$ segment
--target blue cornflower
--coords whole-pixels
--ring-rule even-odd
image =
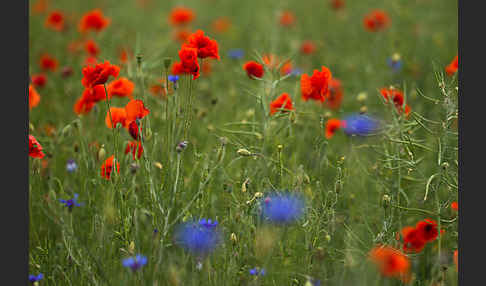
[[[33,283],[39,281],[43,279],[43,274],[41,273],[37,274],[39,275],[34,275],[30,274],[29,277],[29,281]]]
[[[203,256],[207,255],[211,252],[218,246],[221,241],[220,234],[216,227],[218,223],[216,221],[212,222],[211,220],[201,219],[202,220],[186,222],[182,224],[176,229],[175,236],[175,242],[181,246],[188,251],[194,254],[199,256]]]
[[[398,54],[396,53],[387,59],[387,63],[390,68],[395,72],[397,72],[401,70],[402,66],[401,56]]]
[[[300,76],[302,73],[302,69],[301,69],[297,67],[295,69],[294,67],[291,71],[291,75],[296,76]]]
[[[277,224],[289,224],[299,219],[304,215],[305,209],[305,203],[302,197],[291,193],[287,192],[282,194],[273,193],[266,197],[263,202],[262,211],[263,218]]]
[[[229,50],[228,52],[228,56],[233,59],[241,59],[244,55],[244,51],[241,49],[232,49],[234,50]]]
[[[367,115],[361,114],[354,114],[342,119],[345,123],[343,128],[345,133],[349,135],[366,136],[371,135],[377,132],[380,124],[378,120]]]
[[[263,269],[260,269],[260,271],[256,268],[251,269],[249,270],[249,274],[252,275],[258,276],[258,275],[262,276],[265,275],[265,269],[261,268]]]
[[[177,75],[169,75],[168,78],[168,80],[174,83],[174,84],[177,83],[178,79],[179,81],[179,76]]]
[[[67,163],[66,168],[69,173],[75,172],[78,166],[77,166],[76,162],[72,159],[68,160]]]
[[[144,256],[140,254],[139,254],[134,257],[130,257],[125,259],[123,259],[122,263],[124,267],[131,268],[133,272],[134,271],[138,270],[146,264],[147,264],[147,257]]]
[[[66,200],[62,199],[58,200],[62,203],[65,204],[69,211],[72,211],[72,208],[75,206],[80,206],[83,204],[78,203],[77,198],[78,200],[78,194],[74,194],[74,197],[75,198]]]

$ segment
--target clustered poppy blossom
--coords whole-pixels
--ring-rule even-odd
[[[403,248],[404,252],[408,252],[417,253],[421,252],[427,243],[434,241],[437,237],[439,233],[437,226],[437,222],[429,218],[418,222],[415,227],[407,226],[403,228],[401,232],[403,239]]]
[[[182,48],[186,47],[193,48],[197,49],[197,57],[202,59],[207,58],[213,58],[219,60],[220,58],[218,50],[219,49],[218,44],[215,40],[211,39],[207,36],[204,35],[204,31],[198,29],[196,32],[188,36],[187,43],[182,44]]]
[[[369,253],[369,258],[378,268],[381,273],[385,277],[391,277],[399,279],[405,283],[410,282],[410,262],[408,257],[404,254],[398,250],[390,246],[386,246],[378,245],[373,248]]]
[[[127,97],[131,99],[133,99],[132,95],[135,85],[133,82],[128,79],[124,77],[121,77],[111,82],[107,85],[107,91],[109,100],[112,96],[123,97]]]
[[[29,109],[31,109],[39,104],[40,100],[40,96],[35,89],[33,85],[29,84]]]
[[[82,83],[86,88],[90,88],[96,85],[105,84],[109,77],[112,76],[116,78],[119,74],[120,68],[116,65],[112,65],[108,60],[103,63],[99,63],[94,66],[92,65],[88,65],[83,68],[82,71],[83,74]]]
[[[33,87],[43,88],[45,85],[47,81],[47,76],[43,73],[39,74],[33,75],[31,77],[32,84],[35,86]]]
[[[41,55],[39,65],[40,63],[40,68],[44,71],[56,71],[58,67],[58,60],[46,53],[45,53]]]
[[[346,126],[346,122],[335,118],[329,118],[331,119],[327,120],[325,127],[325,135],[326,139],[328,139],[332,138],[337,130],[341,128]]]
[[[315,69],[312,76],[307,75],[305,73],[301,75],[301,89],[302,98],[305,102],[310,99],[319,101],[323,103],[329,95],[330,90],[329,85],[332,78],[331,71],[326,67],[322,65],[321,71]]]
[[[375,32],[383,30],[388,27],[391,21],[388,15],[385,11],[377,9],[372,11],[364,17],[363,22],[364,26],[367,30],[371,32]]]
[[[106,179],[108,180],[110,179],[113,168],[114,155],[113,155],[108,158],[105,161],[101,167],[101,176]],[[116,170],[119,174],[120,172],[120,164],[117,159],[116,162]]]
[[[97,102],[102,101],[106,99],[106,94],[105,89],[103,85],[96,85],[90,88],[85,88],[82,95],[76,102],[74,106],[74,112],[79,115],[80,114],[85,114],[91,111],[91,110]]]
[[[342,101],[343,95],[343,91],[341,86],[341,82],[339,79],[335,78],[331,78],[330,82],[329,83],[329,94],[326,101],[325,101],[327,106],[331,109],[335,110],[339,109],[340,106]]]
[[[380,91],[381,95],[384,97],[386,102],[393,101],[394,104],[399,114],[400,113],[401,114],[404,108],[405,115],[407,115],[408,116],[411,110],[410,106],[407,104],[404,105],[404,95],[402,91],[394,88],[382,88]]]
[[[456,54],[456,56],[452,61],[445,69],[447,75],[451,76],[455,74],[457,72],[458,68],[458,57]]]
[[[114,128],[119,123],[128,130],[131,136],[137,141],[139,136],[138,132],[139,126],[138,121],[150,113],[150,112],[144,105],[143,100],[136,100],[132,99],[127,103],[125,107],[121,108],[117,107],[111,107],[106,116],[105,121],[107,128]],[[110,118],[110,112],[113,122],[113,124]]]
[[[245,70],[247,74],[250,79],[253,79],[253,77],[260,78],[263,76],[264,72],[263,65],[254,61],[248,61],[243,65],[243,69]]]
[[[281,26],[288,27],[293,26],[295,23],[295,18],[294,14],[290,11],[282,11],[280,14],[279,18],[279,22]]]
[[[133,157],[133,160],[136,160],[136,158],[140,159],[143,153],[143,147],[140,141],[131,141],[127,143],[125,150],[125,154],[132,153]]]
[[[42,159],[45,155],[43,152],[43,149],[39,142],[37,141],[35,137],[29,134],[29,155],[30,157]]]
[[[292,103],[292,101],[288,93],[282,93],[280,96],[270,103],[270,115],[272,115],[277,112],[279,111],[286,112],[294,109]]]
[[[303,42],[302,43],[300,47],[300,52],[305,55],[308,55],[313,53],[316,51],[316,47],[313,41],[307,40]]]
[[[99,54],[100,50],[99,46],[91,39],[90,39],[86,41],[84,45],[84,48],[88,55],[95,57]]]
[[[179,26],[188,24],[194,20],[195,16],[195,14],[192,9],[191,9],[184,7],[176,7],[171,10],[169,17],[169,21],[171,25],[175,26]]]
[[[292,223],[302,218],[305,213],[305,202],[303,198],[297,194],[286,191],[281,193],[274,192],[264,197],[261,202],[262,206],[262,218],[266,221],[279,225],[287,225]]]
[[[47,17],[45,23],[45,27],[52,29],[56,31],[63,31],[65,27],[65,17],[63,12],[59,10],[55,10],[50,13]]]
[[[201,258],[208,255],[215,250],[217,246],[221,243],[221,235],[217,228],[218,222],[210,219],[201,219],[198,221],[189,221],[179,225],[176,229],[174,239],[175,243],[179,245],[191,253]]]
[[[103,30],[111,23],[111,19],[104,16],[102,11],[99,9],[95,9],[93,10],[88,12],[84,14],[80,21],[78,26],[79,30],[81,33],[85,33],[89,31],[92,31],[99,32]]]

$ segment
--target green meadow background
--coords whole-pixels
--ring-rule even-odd
[[[321,281],[321,285],[402,285],[399,280],[382,277],[368,258],[368,251],[379,243],[401,247],[395,236],[401,228],[429,217],[439,221],[445,233],[419,253],[410,255],[412,279],[410,285],[457,285],[457,273],[452,257],[458,238],[456,213],[450,209],[450,203],[458,198],[457,78],[444,75],[444,69],[458,53],[458,2],[450,0],[427,0],[347,1],[343,9],[335,12],[325,0],[279,1],[229,1],[225,0],[151,1],[144,8],[134,1],[49,1],[49,10],[60,9],[67,15],[69,29],[61,34],[43,27],[47,14],[31,14],[29,18],[29,75],[40,73],[39,58],[44,51],[55,57],[60,65],[57,72],[49,72],[46,87],[36,89],[41,97],[40,104],[29,112],[30,130],[44,148],[46,161],[29,158],[29,273],[46,275],[39,285],[307,285],[310,276]],[[128,48],[134,55],[119,74],[135,82],[134,97],[143,100],[150,113],[142,122],[146,126],[144,157],[134,163],[132,154],[124,155],[125,145],[131,138],[124,128],[117,130],[117,152],[120,156],[121,172],[112,182],[100,177],[100,168],[104,160],[115,152],[113,133],[105,126],[106,104],[100,101],[88,115],[76,116],[72,107],[85,89],[81,83],[84,52],[74,56],[66,50],[69,42],[84,39],[76,29],[82,14],[98,7],[112,22],[102,33],[90,35],[100,47],[99,60],[119,64],[119,48]],[[178,133],[168,135],[168,126],[179,126],[175,105],[182,104],[188,95],[189,78],[181,77],[178,89],[166,99],[150,94],[149,87],[165,76],[164,58],[178,59],[180,44],[172,38],[174,28],[167,23],[170,10],[178,4],[193,9],[197,17],[190,25],[191,30],[201,29],[218,42],[221,60],[211,62],[213,71],[190,83],[194,97],[188,148],[178,154],[174,146],[183,139]],[[308,74],[324,65],[342,82],[344,96],[339,110],[331,110],[314,102],[303,102],[300,92],[300,76],[282,78],[278,71],[266,70],[265,81],[250,80],[241,66],[248,60],[258,60],[265,53],[273,53],[282,59],[290,58],[293,65]],[[200,218],[217,219],[224,243],[197,268],[197,260],[173,243],[173,228],[180,222]],[[258,194],[273,190],[290,190],[304,195],[308,203],[305,217],[289,227],[270,226],[258,220]],[[341,118],[363,108],[383,122],[384,130],[379,135],[363,138],[349,137],[340,130],[329,140],[324,137],[324,124],[329,117]],[[379,89],[392,85],[403,90],[413,113],[407,119],[382,100]],[[392,19],[388,30],[375,33],[365,31],[362,18],[373,9],[384,9]],[[268,117],[268,104],[283,92],[288,92],[294,103],[295,112]],[[122,259],[139,253],[148,257],[148,264],[134,274],[122,266]],[[288,28],[278,25],[278,14],[284,10],[291,10],[296,16],[295,26]],[[227,16],[231,22],[230,30],[220,34],[211,29],[212,20]],[[72,198],[75,192],[84,205],[69,212],[58,200]],[[394,53],[399,53],[403,62],[402,71],[394,73],[386,62]],[[299,53],[300,42],[314,40],[317,52],[307,56]],[[227,55],[230,49],[244,49],[244,57],[238,61]],[[256,278],[247,272],[254,267],[264,267],[267,275]],[[62,79],[60,71],[65,65],[74,68],[72,77]],[[66,171],[66,162],[73,158],[79,167],[73,174]],[[110,106],[123,107],[129,100],[115,97]],[[106,154],[101,161],[94,141],[103,148]],[[238,149],[246,149],[257,156],[240,156]],[[45,126],[54,126],[55,133],[48,136]],[[368,95],[364,101],[357,101],[357,95],[364,92]],[[138,69],[135,55],[141,55],[142,63]],[[391,202],[383,201],[384,194],[391,198]]]

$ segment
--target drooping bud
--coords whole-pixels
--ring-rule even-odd
[[[172,62],[172,58],[168,57],[165,57],[163,61],[163,62],[165,69],[167,69],[168,70]]]
[[[250,156],[252,153],[246,149],[240,148],[242,149],[238,149],[237,151],[237,154],[241,156]]]

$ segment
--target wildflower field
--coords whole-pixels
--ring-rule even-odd
[[[263,1],[196,0],[176,1],[136,0],[73,1],[32,0],[29,4],[29,128],[29,284],[42,285],[458,285],[458,4],[456,0],[339,0]]]

